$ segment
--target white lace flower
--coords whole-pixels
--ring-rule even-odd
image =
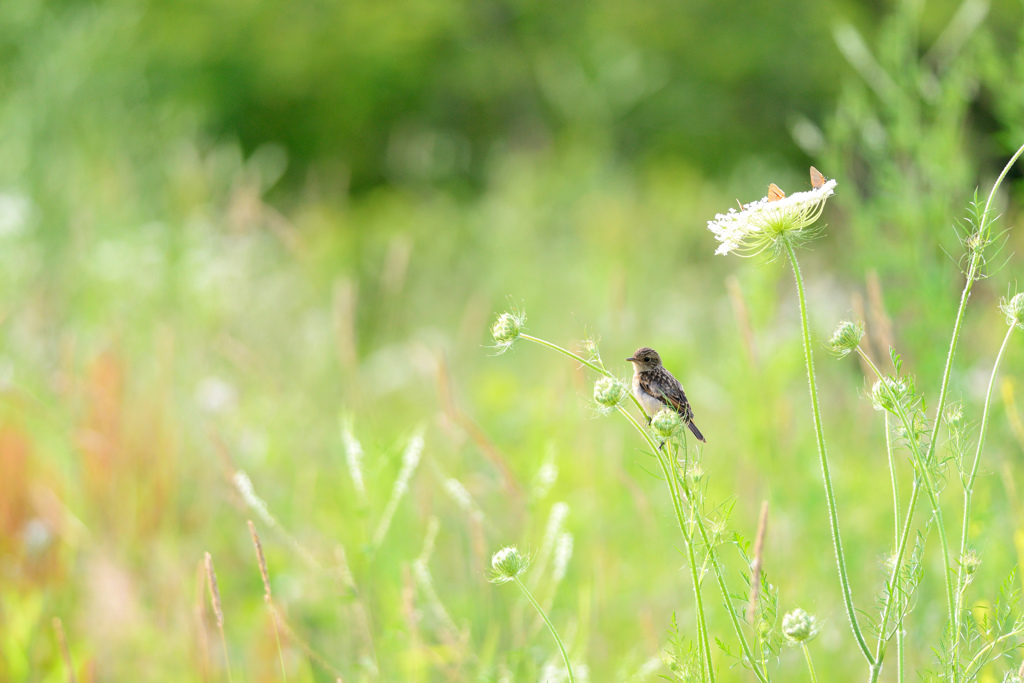
[[[720,243],[715,254],[727,254],[734,251],[746,255],[755,255],[769,249],[780,251],[785,244],[804,241],[816,235],[812,226],[820,216],[827,198],[833,195],[837,182],[831,178],[820,187],[807,191],[795,193],[773,201],[766,197],[743,206],[742,212],[732,208],[725,214],[717,214],[714,220],[708,222],[708,227]]]

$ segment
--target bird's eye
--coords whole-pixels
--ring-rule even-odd
[[[643,362],[650,362],[651,360],[652,359],[648,356],[643,358]]]

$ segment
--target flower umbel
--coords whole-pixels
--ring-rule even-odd
[[[727,254],[734,251],[743,255],[755,255],[768,250],[773,257],[779,255],[786,243],[801,243],[815,237],[818,231],[813,226],[822,213],[825,202],[833,194],[837,183],[832,178],[819,187],[808,191],[800,192],[772,201],[767,197],[744,205],[741,212],[731,208],[727,213],[716,215],[715,219],[708,222],[708,227],[720,243],[715,254]]]
[[[491,582],[498,584],[515,580],[526,571],[530,563],[529,558],[521,554],[515,546],[507,546],[496,552],[492,557],[492,575]]]
[[[864,327],[862,323],[854,322],[849,320],[840,322],[829,341],[829,347],[832,352],[840,357],[844,357],[857,348],[864,334]]]
[[[820,629],[817,619],[800,608],[797,608],[786,614],[783,619],[782,629],[788,641],[793,645],[804,644],[814,639],[817,635]]]

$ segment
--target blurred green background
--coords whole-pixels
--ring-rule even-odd
[[[599,335],[604,359],[625,378],[633,349],[653,345],[684,383],[705,436],[711,500],[735,504],[730,526],[752,538],[762,500],[771,506],[764,565],[785,612],[799,605],[824,621],[813,647],[821,680],[860,680],[862,665],[842,611],[810,418],[792,277],[787,266],[718,256],[705,221],[777,183],[787,191],[807,190],[811,162],[840,184],[825,212],[826,234],[803,254],[833,471],[857,605],[871,612],[891,543],[892,513],[881,419],[863,397],[867,384],[855,360],[830,360],[821,343],[839,319],[865,314],[878,361],[891,338],[933,404],[962,280],[954,225],[977,186],[985,193],[1024,135],[1024,9],[1019,2],[645,2],[217,0],[3,0],[0,11],[0,680],[67,680],[51,619],[61,617],[79,680],[226,680],[220,641],[197,568],[208,550],[218,573],[230,667],[235,680],[279,680],[278,652],[246,521],[254,518],[263,539],[277,608],[293,631],[282,639],[289,681],[534,681],[558,655],[514,588],[487,583],[489,553],[508,543],[540,553],[554,503],[568,504],[561,547],[573,551],[560,583],[547,565],[530,576],[575,659],[594,681],[657,680],[672,613],[692,636],[693,600],[668,499],[628,423],[598,416],[590,402],[592,377],[538,345],[495,358],[487,330],[497,311],[523,306],[531,333],[574,348],[588,334]],[[974,539],[985,560],[967,601],[987,600],[1024,551],[1022,442],[1014,438],[1013,382],[1024,374],[1019,336],[1008,350],[975,505]],[[975,421],[1004,324],[995,303],[1018,283],[1024,238],[1018,226],[974,294],[953,376],[952,395]],[[945,612],[934,538],[908,638],[910,668],[929,668]],[[369,552],[409,439],[424,434],[424,456],[378,552]],[[365,454],[365,503],[349,475],[341,427],[346,417]],[[1022,173],[1014,168],[998,201],[1003,229],[1020,221]],[[245,471],[277,525],[246,505],[231,477]],[[708,581],[711,633],[731,639],[718,594]],[[801,652],[785,650],[778,677],[804,681]],[[954,473],[943,496],[956,520],[961,489]],[[417,565],[433,517],[439,521],[434,553]],[[719,652],[722,680],[749,676]],[[997,681],[1020,657],[989,666],[982,679]],[[723,548],[734,589],[741,587],[736,553]]]

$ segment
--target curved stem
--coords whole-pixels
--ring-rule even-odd
[[[813,417],[829,515],[829,519],[845,608],[851,627],[860,650],[870,664],[874,664],[874,659],[859,625],[853,599],[841,540],[837,510],[827,457],[815,379],[807,310],[804,287],[796,255],[792,245],[787,242],[786,247],[795,276],[799,302],[805,355]]]
[[[965,579],[965,571],[963,563],[967,545],[973,490],[980,463],[980,459],[986,436],[994,384],[1002,358],[1016,324],[1011,323],[996,357],[987,390],[974,461],[969,475],[964,485],[964,497],[960,544],[958,558],[959,564],[956,584],[957,588],[955,610],[958,617],[962,608],[963,597],[966,590]],[[959,664],[960,631],[959,624],[954,622],[954,644],[953,648],[954,668]]]
[[[1022,145],[1011,158],[1004,167],[993,186],[988,197],[982,217],[982,226],[984,227],[987,216],[991,203],[998,188],[1003,181],[1009,170],[1015,162],[1024,152],[1024,145]]]
[[[615,376],[601,365],[596,364],[562,347],[542,339],[521,333],[519,338],[534,342],[563,354],[577,361],[604,376],[615,378]],[[630,391],[629,396],[637,408],[643,413],[643,409],[637,398]]]
[[[516,576],[512,578],[540,615],[549,629],[557,644],[565,663],[567,670],[570,683],[575,683],[575,679],[571,667],[569,658],[561,640],[554,626],[542,608],[519,578]]]

